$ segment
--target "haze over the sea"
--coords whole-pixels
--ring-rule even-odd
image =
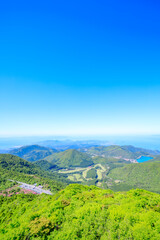
[[[145,149],[159,150],[160,152],[160,135],[125,135],[121,136],[123,135],[116,136],[118,135],[98,136],[93,136],[89,135],[87,136],[42,136],[12,137],[6,137],[0,138],[0,150],[7,150],[11,148],[16,148],[20,147],[24,145],[31,145],[35,144],[42,145],[47,141],[56,141],[62,144],[62,145],[69,141],[73,141],[73,146],[75,141],[77,141],[85,143],[93,141],[92,145],[96,144],[105,145],[122,145],[120,146],[127,145],[132,145],[136,147],[147,148]]]

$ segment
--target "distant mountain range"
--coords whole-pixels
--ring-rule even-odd
[[[51,179],[48,182],[52,179],[68,183],[69,182],[80,182],[84,184],[91,185],[89,184],[100,186],[104,188],[110,188],[116,190],[126,190],[138,187],[157,192],[160,192],[160,189],[158,183],[160,175],[159,174],[160,166],[159,168],[160,160],[160,152],[136,147],[130,145],[124,146],[113,145],[109,146],[94,146],[85,148],[83,147],[78,149],[69,149],[62,151],[38,145],[32,145],[28,146],[24,146],[10,151],[10,154],[0,154],[0,160],[1,174],[4,178],[0,182],[6,181],[6,179],[13,178],[27,181],[31,182],[39,181],[38,178],[42,179]],[[142,156],[151,156],[153,159],[145,163],[132,164],[133,159],[136,163],[136,159]]]
[[[38,145],[45,146],[45,147],[54,148],[58,150],[76,149],[83,148],[87,148],[93,146],[105,145],[103,146],[109,145],[109,143],[108,141],[94,140],[86,140],[80,141],[66,140],[62,141],[58,140],[46,140],[48,141],[44,141],[38,142]]]
[[[25,146],[18,148],[9,151],[10,154],[18,156],[26,160],[33,162],[40,160],[45,160],[51,163],[63,168],[79,166],[80,167],[88,166],[93,164],[92,158],[94,157],[111,158],[109,157],[116,158],[126,160],[135,160],[140,157],[143,156],[155,156],[160,155],[160,151],[156,151],[145,149],[139,148],[132,146],[120,146],[116,145],[106,146],[91,146],[93,147],[74,149],[70,149],[63,151],[58,152],[58,150],[51,148],[46,147],[37,145],[31,145],[29,146]]]
[[[149,150],[147,149],[139,148],[132,146],[124,146],[113,145],[109,146],[103,146],[93,147],[85,149],[79,149],[82,151],[87,153],[92,156],[99,156],[108,158],[109,157],[114,157],[124,159],[136,159],[140,157],[141,156],[145,156],[160,155],[160,151]]]

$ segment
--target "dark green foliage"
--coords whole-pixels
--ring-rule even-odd
[[[57,165],[58,167],[62,168],[79,167],[86,167],[92,165],[93,163],[92,159],[85,153],[83,153],[73,149],[70,149],[65,151],[57,153],[56,153],[45,158],[45,160],[46,160],[52,163]]]
[[[57,165],[51,163],[45,160],[41,160],[37,161],[33,164],[39,167],[43,170],[55,170],[57,167]]]
[[[128,185],[132,186],[135,188],[142,188],[151,191],[160,193],[160,184],[159,186],[160,178],[160,162],[146,162],[144,163],[134,164],[126,165],[125,167],[117,168],[113,169],[109,174],[108,176],[113,179],[117,179],[122,181]],[[122,186],[120,186],[120,189],[122,189]]]
[[[5,168],[3,169],[10,170],[29,174],[33,173],[31,174],[37,173],[38,170],[36,166],[33,164],[19,157],[9,154],[0,154],[0,167]]]
[[[16,184],[14,182],[10,182],[9,179],[18,181],[22,182],[31,183],[31,184],[36,183],[42,185],[46,188],[49,188],[54,192],[66,186],[67,182],[70,183],[64,177],[56,173],[46,172],[48,171],[43,171],[37,166],[32,163],[31,163],[16,156],[9,154],[0,154],[0,191],[13,186]]]
[[[24,159],[32,162],[35,161],[42,159],[56,152],[56,150],[50,148],[44,147],[37,145],[31,145],[27,146],[24,146],[17,149],[12,150],[11,149],[10,154],[18,156]]]
[[[92,168],[94,169],[90,169],[87,173],[87,178],[94,178],[92,179],[97,178],[97,173],[96,169]]]
[[[0,196],[0,239],[8,240],[23,239],[70,240],[74,239],[93,240],[115,240],[119,239],[130,240],[128,239],[137,240],[151,240],[149,239],[160,240],[160,195],[142,190],[137,189],[124,193],[115,193],[110,190],[103,190],[93,186],[92,187],[75,184],[69,186],[55,195],[56,196],[40,195],[26,195],[22,194],[9,197]]]

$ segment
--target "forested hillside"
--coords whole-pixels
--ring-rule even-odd
[[[31,163],[16,156],[9,154],[0,154],[0,191],[5,189],[14,185],[14,182],[9,181],[9,179],[29,183],[37,183],[49,188],[54,192],[61,189],[66,186],[69,181],[70,180],[67,180],[62,176],[56,173],[52,173],[47,171],[43,171],[37,166]]]
[[[40,160],[33,163],[35,164],[33,165],[37,166],[43,170],[44,170],[48,171],[57,169],[57,165],[51,163],[46,160]]]
[[[26,160],[33,162],[44,158],[56,152],[56,150],[54,149],[49,148],[37,145],[28,145],[30,146],[25,146],[12,150],[9,152],[10,154],[18,156]]]
[[[136,159],[141,156],[149,156],[156,155],[160,154],[160,152],[159,151],[155,151],[141,148],[137,148],[132,146],[124,146],[113,145],[109,146],[102,146],[92,147],[87,149],[83,149],[83,150],[92,156],[99,156],[108,158],[109,157],[115,157],[123,159]]]
[[[53,154],[44,159],[52,163],[57,165],[57,166],[62,168],[77,167],[86,167],[92,165],[93,163],[92,159],[85,153],[80,152],[74,149],[70,149],[65,151]]]
[[[110,190],[104,190],[93,186],[89,187],[76,184],[69,186],[55,195],[56,196],[40,195],[26,195],[22,194],[9,197],[0,196],[0,239],[10,240],[21,239],[30,239],[63,240],[81,239],[88,240],[94,240],[98,239],[105,240],[113,240],[122,239],[127,240],[131,239],[138,240],[142,239],[145,240],[149,239],[160,240],[160,195],[142,190],[132,190],[126,193],[115,193]]]
[[[124,183],[130,186],[130,188],[142,188],[151,191],[160,193],[160,161],[156,162],[157,161],[152,162],[147,162],[143,163],[126,165],[126,166],[120,168],[116,168],[110,171],[109,175],[107,176],[115,180],[121,180],[121,182],[118,186],[117,184],[117,188],[121,189],[121,185]]]

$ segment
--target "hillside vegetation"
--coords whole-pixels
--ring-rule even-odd
[[[52,163],[57,165],[58,167],[62,168],[79,167],[86,167],[92,165],[93,163],[92,159],[85,153],[83,153],[73,149],[70,149],[65,151],[53,154],[44,159]]]
[[[44,158],[56,152],[56,150],[50,148],[44,147],[37,145],[28,145],[30,146],[25,146],[12,150],[9,152],[10,154],[18,156],[26,160],[33,162]]]
[[[13,155],[9,154],[0,154],[0,191],[4,190],[9,187],[13,186],[16,183],[9,181],[9,179],[28,183],[37,183],[44,186],[44,187],[49,188],[54,192],[61,189],[65,186],[66,186],[68,181],[62,176],[56,173],[52,173],[47,171],[43,171],[37,166],[25,160]]]
[[[160,161],[158,162],[154,161],[156,162],[148,162],[136,164],[130,164],[123,167],[112,169],[108,176],[109,177],[116,180],[120,180],[124,183],[130,185],[130,187],[138,188],[142,188],[147,190],[160,193],[160,184],[159,186],[160,178]],[[119,186],[120,187],[121,183]]]
[[[154,156],[153,159],[149,160],[148,162],[153,162],[160,161],[160,155],[156,155],[158,156]]]
[[[113,145],[109,146],[104,146],[92,147],[85,150],[86,152],[92,156],[101,156],[106,158],[111,157],[115,157],[125,159],[136,159],[141,156],[150,156],[160,154],[160,152],[158,151],[147,150],[147,149],[138,148],[131,146],[124,146]]]
[[[37,166],[43,170],[50,171],[51,170],[55,170],[57,167],[57,165],[51,163],[46,160],[41,160],[34,162],[34,165]]]
[[[73,239],[94,240],[98,239],[105,240],[115,240],[120,239],[127,240],[131,239],[135,240],[160,239],[160,195],[142,190],[132,190],[126,193],[115,193],[110,190],[105,190],[92,186],[91,187],[75,184],[69,186],[55,195],[56,196],[40,195],[27,195],[21,194],[8,197],[0,196],[0,239],[10,240],[23,239],[69,240]]]

